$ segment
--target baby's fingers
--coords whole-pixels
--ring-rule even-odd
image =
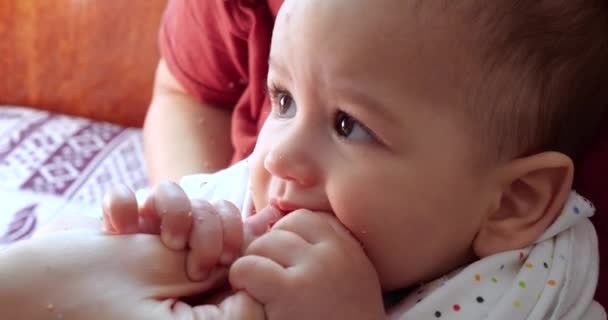
[[[264,304],[276,299],[289,290],[288,284],[289,270],[269,258],[251,255],[247,255],[236,260],[229,270],[229,281],[233,290],[244,291],[251,295],[255,299]]]
[[[240,211],[234,204],[228,201],[220,201],[213,204],[213,205],[221,220],[223,233],[223,247],[219,262],[221,265],[228,266],[237,259],[240,255],[244,240],[243,223]]]
[[[223,319],[228,319],[257,320],[262,320],[266,319],[264,306],[255,300],[248,294],[242,291],[234,294],[223,301],[220,305],[220,310],[222,311]]]
[[[256,239],[266,233],[275,223],[281,219],[282,215],[276,208],[270,206],[260,210],[255,214],[249,217],[243,222],[244,242],[244,246],[246,247],[250,244]]]
[[[223,249],[223,235],[221,218],[212,205],[205,201],[201,200],[192,200],[192,215],[193,223],[189,241],[190,251],[187,258],[187,268],[188,276],[194,281],[204,280],[212,269],[217,264]]]
[[[106,232],[121,234],[129,234],[138,232],[138,228],[139,220],[137,202],[134,193],[128,188],[126,186],[118,185],[105,194],[102,205],[103,217],[103,227]]]
[[[163,182],[155,187],[152,193],[156,214],[161,218],[160,232],[163,243],[168,247],[175,250],[180,250],[185,249],[192,225],[191,205],[190,201],[185,192],[177,184],[170,182]]]

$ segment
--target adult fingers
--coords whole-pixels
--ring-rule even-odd
[[[133,287],[141,296],[152,299],[178,298],[206,292],[226,284],[228,269],[224,267],[215,267],[204,281],[192,281],[187,272],[185,267],[187,263],[187,252],[171,250],[162,244],[157,237],[145,235],[136,235],[124,237],[112,237],[108,239],[115,239],[114,248],[114,253],[107,253],[116,260],[110,267],[115,268],[120,268],[121,272],[113,269],[112,274],[116,274],[116,282],[124,282],[126,287]]]
[[[175,277],[176,282],[170,283],[166,280],[150,289],[150,293],[146,298],[155,299],[160,299],[169,298],[182,299],[185,297],[191,297],[203,293],[207,293],[226,285],[226,281],[229,273],[228,269],[223,267],[216,268],[212,270],[206,279],[202,281],[191,281],[185,278],[182,278],[181,274],[185,274],[184,273],[182,264],[181,268],[180,276]],[[150,286],[143,282],[142,286]]]

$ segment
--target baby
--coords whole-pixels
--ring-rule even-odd
[[[263,306],[268,319],[551,319],[606,319],[603,309],[592,300],[597,279],[598,259],[595,231],[587,218],[593,214],[592,205],[572,191],[573,161],[585,148],[606,111],[608,99],[608,3],[590,0],[520,1],[286,0],[276,21],[269,62],[268,89],[273,109],[260,133],[255,150],[247,160],[217,174],[184,177],[180,188],[166,183],[154,190],[137,214],[135,198],[126,191],[115,191],[106,199],[106,227],[115,233],[160,232],[164,243],[174,249],[190,249],[188,271],[193,279],[205,279],[215,265],[230,266],[229,283]]]

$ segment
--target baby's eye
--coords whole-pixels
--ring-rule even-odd
[[[361,142],[368,142],[375,141],[374,136],[370,133],[368,129],[357,120],[351,116],[344,112],[340,111],[336,114],[335,125],[335,129],[339,136],[347,139],[356,141]]]
[[[293,99],[288,93],[281,92],[277,93],[275,101],[275,113],[278,117],[283,118],[290,118],[295,116],[297,108]]]

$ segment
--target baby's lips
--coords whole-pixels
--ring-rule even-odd
[[[275,208],[270,206],[259,211],[255,214],[244,220],[245,242],[246,247],[251,241],[267,232],[270,227],[279,220],[282,216],[281,212]]]

